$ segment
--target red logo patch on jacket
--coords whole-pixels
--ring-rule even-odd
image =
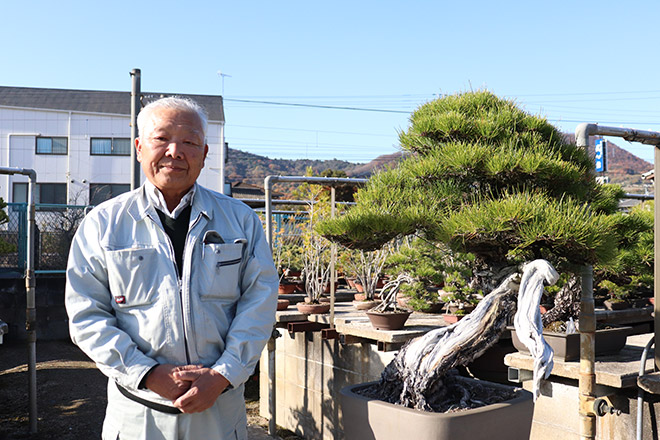
[[[118,304],[125,304],[126,300],[125,296],[121,295],[122,296],[115,296],[115,302]]]

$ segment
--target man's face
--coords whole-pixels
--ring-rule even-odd
[[[201,171],[209,148],[205,143],[202,123],[196,113],[186,112],[164,108],[153,110],[143,128],[144,131],[136,141],[136,149],[137,157],[147,178],[162,192],[165,198],[180,198],[193,186]]]

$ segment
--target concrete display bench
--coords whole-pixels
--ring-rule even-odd
[[[618,354],[596,357],[595,371],[596,393],[597,397],[606,397],[613,407],[621,411],[621,415],[609,414],[597,418],[597,439],[618,440],[635,438],[637,413],[637,381],[642,353],[647,343],[654,334],[642,334],[628,337],[626,345]],[[561,439],[579,439],[578,391],[579,361],[565,362],[555,359],[551,377],[541,386],[541,395],[535,403],[534,416],[530,440]],[[531,373],[533,369],[533,359],[528,355],[520,353],[512,353],[505,356],[505,364],[519,371],[518,377],[524,378],[523,387],[531,390]],[[643,414],[644,438],[652,439],[651,413],[646,403]],[[652,352],[646,362],[646,372],[654,371]],[[660,409],[653,404],[655,415]]]
[[[339,400],[340,390],[348,385],[378,380],[383,369],[394,357],[395,353],[404,343],[433,329],[447,325],[441,315],[413,313],[402,330],[390,331],[377,330],[372,327],[365,313],[354,308],[350,302],[335,302],[334,327],[330,321],[330,314],[316,315],[301,314],[292,304],[287,311],[277,312],[277,330],[280,336],[275,342],[276,423],[310,439],[343,439],[343,423]],[[628,337],[628,346],[616,357],[597,358],[597,391],[603,396],[613,396],[613,404],[624,412],[621,416],[609,415],[599,420],[598,431],[601,439],[629,439],[635,433],[636,377],[642,350],[650,335]],[[544,387],[542,397],[537,401],[532,439],[539,439],[572,438],[578,438],[577,382],[579,362],[556,362],[553,375]],[[641,329],[651,324],[650,308],[611,312],[603,310],[596,311],[597,319],[629,324],[638,323]],[[260,380],[260,414],[269,418],[268,354],[265,349],[261,357]],[[531,371],[534,363],[529,356],[517,353],[507,355],[507,365],[525,371]],[[602,436],[625,428],[623,436]],[[650,424],[648,408],[645,413],[645,422]],[[648,369],[652,368],[652,361],[648,360]],[[646,427],[644,432],[651,433],[650,427]],[[525,387],[529,387],[531,382],[525,382]]]
[[[281,336],[275,340],[276,388],[276,418],[277,424],[311,439],[343,439],[343,429],[339,395],[341,389],[348,385],[378,380],[383,369],[393,358],[401,344],[434,328],[446,325],[440,315],[412,314],[403,330],[391,331],[377,330],[373,328],[364,312],[356,310],[350,303],[335,303],[335,328],[331,327],[330,314],[316,315],[307,315],[300,313],[292,306],[287,311],[277,312],[277,330]],[[268,395],[268,353],[264,349],[260,363],[260,412],[262,416],[269,418]]]

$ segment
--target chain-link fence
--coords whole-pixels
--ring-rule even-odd
[[[68,205],[55,205],[37,204],[35,215],[35,271],[65,271],[70,245],[76,230],[85,213],[86,206]],[[11,271],[24,272],[27,264],[27,217],[28,205],[24,203],[8,203],[5,209],[8,216],[8,221],[0,226],[0,269]]]
[[[65,271],[71,241],[88,207],[76,205],[55,205],[37,204],[35,215],[35,271]],[[303,229],[308,227],[308,211],[303,211],[274,212],[273,256],[276,263],[282,269],[300,269],[302,265],[302,245]],[[0,226],[0,270],[23,273],[27,265],[27,215],[28,205],[24,203],[8,203],[5,211],[8,216],[8,221]]]

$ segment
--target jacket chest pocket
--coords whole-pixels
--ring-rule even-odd
[[[113,307],[126,308],[149,305],[154,302],[157,297],[158,287],[163,279],[163,274],[159,273],[157,266],[157,250],[153,248],[132,248],[128,249],[116,250],[107,252],[107,265],[110,291],[113,297]]]
[[[243,250],[243,243],[209,243],[203,244],[202,260],[203,266],[203,271],[200,282],[200,297],[204,300],[236,300],[240,294],[240,274],[242,266]]]

